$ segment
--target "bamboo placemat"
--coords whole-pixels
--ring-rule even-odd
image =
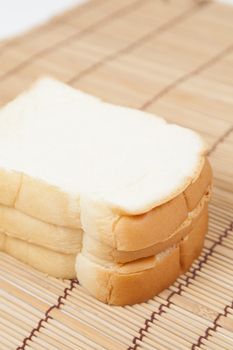
[[[169,121],[193,128],[203,135],[209,147],[210,159],[214,169],[215,181],[214,194],[210,209],[210,225],[203,252],[187,273],[179,278],[170,288],[146,303],[128,307],[110,307],[99,302],[88,295],[76,281],[60,281],[42,274],[1,253],[0,258],[0,350],[21,349],[47,350],[65,349],[97,350],[102,349],[120,350],[125,349],[169,349],[173,350],[198,349],[233,349],[233,146],[233,7],[211,2],[198,2],[189,0],[95,0],[64,14],[20,37],[0,43],[0,105],[4,104],[24,89],[36,78],[42,74],[47,73],[75,87],[99,96],[108,101],[142,109],[164,116]]]

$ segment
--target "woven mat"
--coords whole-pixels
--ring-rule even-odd
[[[0,43],[0,105],[13,98],[36,78],[44,73],[52,75],[76,88],[92,93],[108,101],[134,107],[164,116],[168,120],[194,129],[201,133],[207,142],[215,176],[214,196],[210,208],[210,219],[209,230],[202,254],[187,273],[179,278],[170,288],[146,303],[128,307],[110,307],[95,300],[75,281],[61,281],[46,276],[1,253],[0,258],[0,350],[21,349],[50,350],[65,349],[97,350],[102,349],[120,350],[125,349],[169,349],[174,350],[197,349],[233,349],[233,151],[233,7],[209,2],[199,2],[188,0],[95,0],[55,18],[50,22],[18,38]]]

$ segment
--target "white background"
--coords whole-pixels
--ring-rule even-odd
[[[63,11],[68,8],[76,5],[85,1],[86,0],[0,0],[0,39],[6,38],[22,32],[29,29],[29,28],[47,20],[54,15]],[[223,1],[233,4],[233,0],[227,0]],[[116,1],[118,0],[111,0]]]
[[[62,12],[70,7],[74,6],[85,1],[86,0],[0,0],[0,40],[4,38],[10,37],[21,32],[29,29],[29,28],[47,20],[54,15]]]

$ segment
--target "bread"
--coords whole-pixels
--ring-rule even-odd
[[[150,256],[155,255],[166,250],[168,248],[175,244],[179,243],[181,239],[188,235],[193,226],[195,225],[196,221],[202,213],[209,200],[210,194],[210,188],[205,195],[201,199],[196,208],[189,212],[187,218],[168,236],[163,237],[157,242],[147,247],[132,251],[118,250],[107,245],[104,245],[102,241],[98,241],[90,235],[85,234],[83,240],[83,251],[88,253],[101,259],[108,261],[113,261],[117,263],[124,263],[141,258]],[[141,240],[149,233],[145,224],[145,233],[143,234],[142,227],[141,232]],[[157,225],[156,218],[154,219],[155,226]],[[161,230],[164,230],[163,225],[161,225]],[[132,216],[130,220],[133,220]],[[143,247],[143,241],[141,245]],[[137,222],[137,219],[134,220]],[[133,234],[132,237],[133,240]]]
[[[145,301],[157,294],[174,282],[178,276],[189,268],[193,260],[198,257],[203,246],[204,239],[208,226],[208,215],[207,206],[186,239],[182,241],[177,245],[167,249],[166,251],[154,256],[137,260],[126,264],[107,264],[99,259],[93,258],[93,256],[81,254],[77,255],[76,268],[80,283],[92,294],[100,300],[106,303],[116,305],[124,305],[138,303]]]
[[[199,173],[203,166],[205,150],[203,143],[198,135],[192,131],[172,124],[168,124],[162,119],[140,111],[108,104],[51,79],[42,79],[35,84],[31,90],[19,96],[1,110],[0,130],[1,174],[0,182],[3,189],[9,188],[9,198],[3,190],[0,200],[3,205],[15,206],[19,210],[46,222],[68,227],[80,227],[80,199],[100,200],[115,214],[135,215],[144,213],[155,207],[175,197],[190,185]],[[152,186],[155,182],[159,186]]]
[[[53,276],[65,278],[74,277],[74,261],[77,254],[76,270],[81,283],[101,300],[115,304],[133,303],[137,300],[141,301],[165,287],[174,280],[185,266],[190,263],[201,246],[206,228],[201,223],[204,219],[207,223],[207,204],[211,187],[212,175],[203,142],[195,132],[166,122],[161,118],[136,110],[112,105],[48,78],[44,78],[34,84],[32,88],[19,96],[0,110],[0,215],[1,249],[36,268]],[[133,286],[137,278],[145,279],[145,291],[139,296],[137,291],[126,292],[125,286]],[[201,233],[197,241],[190,238],[195,230]],[[160,279],[157,283],[150,281],[151,276]],[[135,266],[139,271],[135,280]],[[192,254],[191,240],[195,250]]]
[[[32,217],[26,215],[13,208],[8,207],[0,205],[0,231],[6,234],[7,236],[20,239],[30,243],[34,244],[59,252],[66,254],[77,254],[81,250],[82,242],[82,229],[72,229],[60,226],[58,226],[46,223]]]
[[[74,265],[76,256],[81,250],[82,233],[79,231],[44,223],[38,220],[21,213],[14,209],[0,206],[0,220],[1,224],[0,233],[0,250],[4,251],[23,262],[28,264],[49,275],[61,278],[75,278],[75,273]],[[196,226],[196,222],[206,209],[209,198],[209,192],[201,200],[193,211],[189,213],[188,217],[174,233],[169,239],[154,246],[134,252],[112,251],[112,248],[99,243],[95,242],[86,235],[83,244],[83,253],[87,255],[99,258],[107,264],[115,262],[119,263],[123,263],[158,254],[179,243],[184,238],[189,236],[191,230]]]
[[[54,277],[68,279],[76,277],[75,268],[75,262],[76,254],[65,254],[61,253],[36,245],[27,242],[23,240],[11,237],[1,232],[0,233],[0,250],[5,252],[26,264],[31,266],[44,273]]]

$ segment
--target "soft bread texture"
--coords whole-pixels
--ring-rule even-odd
[[[80,217],[79,198],[74,195],[66,193],[57,187],[35,178],[22,174],[21,184],[15,203],[15,208],[30,216],[37,218],[40,220],[59,226],[63,226],[75,229],[80,229],[81,226],[80,221]]]
[[[0,232],[6,233],[9,236],[20,239],[29,243],[32,243],[49,249],[66,254],[77,254],[81,250],[82,242],[82,229],[72,229],[54,225],[46,223],[32,217],[26,215],[13,208],[8,207],[0,205]]]
[[[26,264],[27,264],[46,274],[59,278],[63,278],[68,279],[76,277],[75,266],[75,262],[76,254],[65,254],[61,253],[36,245],[27,242],[20,239],[15,238],[8,236],[0,231],[0,250],[5,252]]]
[[[93,295],[98,299],[106,303],[116,305],[125,305],[143,302],[156,295],[173,283],[179,275],[187,270],[190,266],[194,259],[198,257],[203,246],[204,238],[208,228],[208,212],[207,206],[186,239],[176,246],[164,252],[152,257],[140,259],[123,265],[118,264],[112,265],[100,264],[101,260],[94,259],[90,255],[78,254],[76,262],[76,268],[80,283]]]
[[[0,162],[2,187],[9,185],[9,199],[6,193],[0,197],[1,204],[14,206],[20,211],[49,223],[74,228],[80,228],[80,201],[101,201],[114,214],[137,215],[147,212],[153,208],[172,199],[187,188],[202,168],[205,149],[199,136],[190,130],[172,124],[168,124],[162,119],[143,112],[108,104],[51,79],[42,79],[29,91],[21,95],[2,109],[0,113]],[[45,206],[46,199],[50,199],[49,206]],[[166,146],[169,138],[169,147]],[[43,134],[43,142],[40,141]]]

